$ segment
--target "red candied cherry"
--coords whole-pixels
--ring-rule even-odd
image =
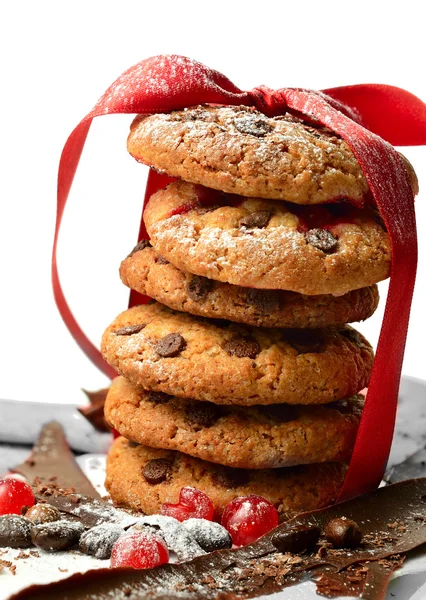
[[[131,533],[122,535],[115,543],[112,548],[111,557],[111,567],[120,567],[124,566],[131,567],[135,569],[146,569],[155,567],[169,562],[169,555],[167,547],[164,542],[160,537],[140,531],[136,531]]]
[[[0,515],[15,514],[20,514],[23,507],[32,507],[35,503],[35,497],[32,488],[29,483],[19,478],[8,475],[0,480]]]
[[[231,535],[234,546],[243,546],[252,543],[278,525],[279,520],[276,508],[267,500],[260,496],[254,495],[250,495],[245,497],[239,497],[235,499],[227,505],[222,516],[222,524],[228,531]]]
[[[181,522],[191,518],[205,519],[210,521],[213,519],[214,511],[213,505],[209,497],[203,491],[190,487],[183,487],[180,492],[179,498],[179,502],[175,504],[168,503],[164,503],[161,508],[161,514],[167,516],[173,517]]]

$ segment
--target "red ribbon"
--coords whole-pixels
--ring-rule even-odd
[[[365,405],[353,455],[339,500],[372,490],[380,483],[386,465],[393,435],[400,377],[417,263],[417,244],[413,194],[403,161],[391,145],[426,145],[426,106],[420,99],[406,91],[392,86],[367,84],[328,89],[323,92],[302,89],[286,88],[275,91],[263,86],[244,93],[223,75],[185,57],[167,55],[150,58],[139,63],[122,74],[105,93],[93,109],[72,132],[63,148],[58,175],[57,217],[52,260],[53,289],[58,308],[73,337],[91,360],[108,376],[115,377],[115,371],[105,363],[100,353],[80,328],[67,303],[59,281],[56,259],[57,240],[64,208],[93,117],[115,113],[152,113],[165,112],[204,103],[254,106],[268,116],[282,114],[289,109],[324,124],[345,139],[358,159],[389,232],[392,249],[392,266],[387,302]],[[145,196],[145,203],[154,192],[165,185],[169,179],[150,170]],[[130,297],[130,305],[147,300],[133,292]],[[141,219],[140,240],[146,233]]]

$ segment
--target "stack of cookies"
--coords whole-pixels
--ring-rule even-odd
[[[352,453],[364,401],[359,393],[367,385],[373,362],[373,350],[363,336],[347,324],[372,316],[378,304],[377,282],[389,276],[391,257],[389,237],[372,200],[367,181],[347,143],[330,130],[289,115],[270,118],[248,107],[201,106],[165,114],[138,116],[132,124],[127,146],[132,157],[175,179],[151,197],[143,217],[150,240],[142,240],[120,266],[121,280],[130,288],[153,298],[154,302],[129,309],[118,316],[103,335],[102,351],[105,358],[121,375],[112,383],[105,406],[106,419],[122,436],[115,441],[108,458],[106,486],[115,502],[150,513],[158,513],[163,502],[177,503],[181,488],[188,485],[205,491],[213,502],[218,517],[234,497],[256,494],[271,500],[282,516],[331,504],[337,497]]]

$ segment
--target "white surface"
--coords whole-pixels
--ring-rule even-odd
[[[0,4],[0,54],[2,58],[0,106],[1,157],[0,208],[1,297],[0,398],[80,402],[80,387],[95,389],[104,385],[106,380],[85,358],[70,337],[55,308],[50,287],[50,259],[55,213],[57,167],[62,147],[73,128],[120,73],[143,58],[162,53],[176,53],[191,56],[227,74],[240,87],[248,89],[263,83],[272,87],[299,86],[318,88],[372,81],[402,86],[426,100],[426,79],[423,74],[424,44],[424,22],[419,1],[377,3],[361,0],[355,3],[306,1],[302,3],[268,2],[251,7],[246,3],[221,0],[205,4],[195,1],[150,3],[124,0],[120,3],[75,0],[71,3],[26,0]],[[103,330],[126,305],[127,293],[118,276],[118,264],[136,241],[146,169],[129,157],[124,146],[131,117],[111,116],[94,121],[65,217],[60,250],[60,272],[71,307],[96,344]],[[404,368],[406,375],[424,376],[424,303],[426,296],[426,199],[423,191],[416,202],[420,236],[420,266]],[[404,149],[418,172],[422,190],[426,184],[426,148]],[[359,327],[373,343],[377,341],[384,301],[374,317]]]

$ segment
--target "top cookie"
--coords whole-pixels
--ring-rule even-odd
[[[175,177],[227,192],[252,197],[283,200],[300,204],[317,204],[345,198],[360,204],[370,189],[356,158],[347,143],[327,128],[306,123],[288,114],[269,118],[252,108],[241,106],[199,106],[166,114],[140,115],[133,121],[128,139],[128,151],[137,160]]]

